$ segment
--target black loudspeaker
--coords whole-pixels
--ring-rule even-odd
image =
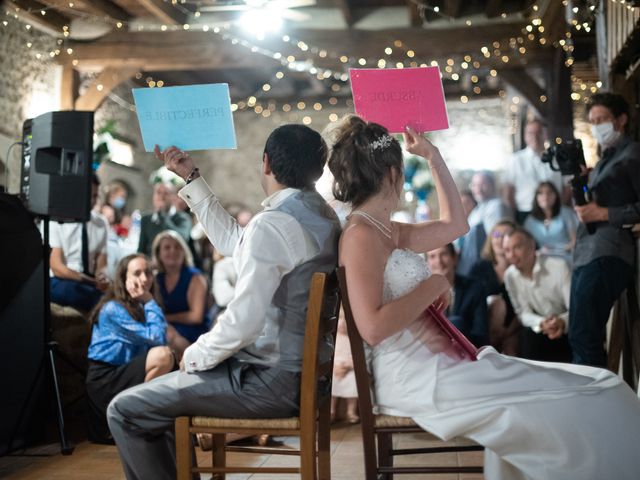
[[[93,112],[77,111],[59,111],[46,113],[35,118],[26,120],[23,125],[23,142],[20,193],[23,201],[30,212],[36,215],[49,217],[53,220],[64,221],[86,221],[90,220],[91,200],[91,183],[93,152]]]
[[[45,354],[44,295],[44,278],[41,239],[31,217],[17,197],[0,193],[0,312],[0,377],[3,383],[3,393],[0,397],[0,455],[25,446],[41,434],[47,410],[46,383],[46,370],[41,368]]]

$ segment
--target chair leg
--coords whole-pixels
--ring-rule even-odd
[[[392,445],[392,434],[379,432],[377,434],[378,461],[379,467],[393,467],[393,456],[391,455]],[[390,473],[378,475],[381,480],[393,480],[393,475],[394,474]]]
[[[193,463],[191,437],[189,432],[190,422],[190,418],[186,416],[176,418],[175,424],[176,461],[177,470],[176,475],[177,480],[191,480],[191,471]]]
[[[318,434],[318,476],[319,480],[331,480],[330,436],[331,432],[330,425],[331,422],[330,417],[331,417],[330,400],[328,399],[323,402],[319,409]]]
[[[226,434],[212,434],[212,465],[215,467],[222,468],[226,467]],[[216,480],[225,480],[226,474],[224,473],[217,473],[219,474],[214,474],[212,478]]]
[[[314,426],[310,428],[301,428],[300,433],[300,466],[301,480],[317,480],[317,461],[316,454],[317,450],[316,445],[316,434]]]

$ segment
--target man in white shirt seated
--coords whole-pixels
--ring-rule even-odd
[[[112,401],[107,412],[109,425],[119,451],[127,479],[174,479],[176,470],[173,434],[175,417],[186,414],[237,418],[290,417],[298,414],[300,377],[308,295],[311,276],[315,271],[332,272],[337,264],[337,245],[340,229],[338,217],[315,190],[315,183],[322,174],[327,155],[326,145],[318,133],[303,125],[285,125],[274,130],[267,140],[262,160],[261,184],[267,196],[263,203],[264,209],[243,228],[224,210],[188,155],[174,147],[155,153],[170,170],[186,180],[187,184],[179,193],[196,215],[214,246],[223,255],[233,257],[238,277],[233,298],[212,329],[185,350],[180,370],[123,392]],[[319,356],[327,358],[331,353],[332,346],[322,345]]]
[[[544,144],[546,136],[546,127],[542,121],[535,119],[528,122],[525,127],[524,134],[525,148],[515,153],[507,164],[502,178],[503,186],[502,192],[504,201],[508,206],[516,212],[516,221],[522,225],[527,215],[531,212],[536,190],[539,184],[544,181],[550,181],[555,185],[559,192],[563,193],[562,177],[560,173],[552,170],[548,163],[542,163],[541,158],[544,148]]]
[[[519,341],[519,356],[527,359],[570,363],[572,356],[567,336],[571,273],[566,261],[561,258],[536,255],[535,241],[529,232],[521,228],[517,228],[512,232],[504,236],[504,249],[507,260],[510,264],[504,275],[505,285],[515,311],[523,326]]]
[[[109,227],[105,218],[92,209],[90,220],[84,223],[80,222],[66,223],[61,224],[55,221],[50,222],[49,244],[51,248],[50,259],[50,275],[51,301],[60,305],[69,306],[88,312],[96,305],[109,285],[108,278],[106,274],[107,260],[106,250]],[[92,178],[92,191],[91,206],[96,206],[100,181],[95,173]]]

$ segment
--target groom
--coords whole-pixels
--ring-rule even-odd
[[[179,370],[122,392],[109,405],[107,417],[128,479],[173,479],[176,473],[173,433],[175,416],[196,415],[241,418],[287,417],[298,414],[300,377],[308,292],[312,274],[317,271],[331,272],[337,264],[337,244],[340,228],[336,215],[315,190],[314,183],[322,174],[327,154],[326,145],[318,133],[302,125],[284,125],[273,131],[266,142],[261,169],[261,184],[267,197],[263,202],[264,210],[253,218],[243,230],[223,208],[188,155],[173,146],[161,153],[156,146],[156,156],[164,162],[167,168],[186,180],[187,184],[179,193],[196,215],[216,249],[225,256],[233,256],[238,275],[234,297],[211,331],[203,335],[185,351]]]

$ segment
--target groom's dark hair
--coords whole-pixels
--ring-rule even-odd
[[[314,182],[318,180],[322,174],[327,157],[327,146],[319,133],[304,125],[288,124],[276,128],[270,135],[267,140],[264,151],[267,155],[271,169],[277,182],[288,187],[303,189],[313,188]]]

